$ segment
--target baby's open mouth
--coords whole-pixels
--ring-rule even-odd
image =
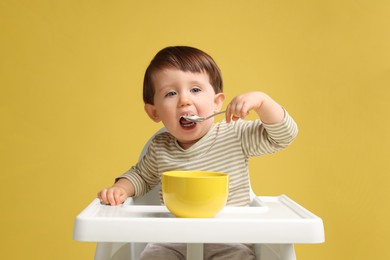
[[[182,115],[179,119],[180,125],[184,128],[188,128],[193,127],[197,124],[196,123],[185,119]]]

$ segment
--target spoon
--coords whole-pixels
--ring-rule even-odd
[[[183,118],[186,120],[197,123],[200,122],[202,122],[215,116],[226,112],[226,110],[224,111],[222,111],[211,115],[206,117],[202,117],[197,115],[184,115],[180,117]]]

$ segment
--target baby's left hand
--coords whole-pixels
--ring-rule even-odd
[[[261,92],[251,92],[243,94],[237,96],[231,101],[227,107],[226,112],[226,119],[227,123],[240,119],[244,119],[248,115],[251,110],[254,110],[261,118],[263,122],[270,123],[276,123],[281,121],[284,116],[284,112],[281,106],[266,94]]]

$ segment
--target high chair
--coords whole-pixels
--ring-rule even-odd
[[[216,219],[204,220],[186,219],[192,223],[208,227],[204,228],[208,230],[229,221],[236,222],[234,213],[228,210],[243,211],[243,218],[237,228],[229,224],[229,229],[231,233],[231,239],[223,235],[219,237],[214,232],[209,234],[206,242],[218,243],[219,238],[222,244],[231,241],[235,243],[254,243],[256,258],[263,260],[297,260],[293,243],[320,243],[324,242],[323,224],[321,219],[283,195],[276,197],[257,197],[251,189],[251,207],[226,207],[221,214],[222,218],[220,222],[210,222]],[[150,210],[157,210],[156,216],[164,216],[169,213],[161,206],[159,194],[160,186],[156,186],[144,196],[126,200],[123,206],[102,206],[97,198],[76,218],[73,236],[75,240],[97,242],[94,260],[138,260],[141,252],[150,240],[138,237],[136,233],[141,234],[142,229],[137,230],[145,215],[148,219],[148,214],[152,214]],[[197,236],[203,236],[193,232],[188,234],[186,238],[187,248],[187,259],[203,259],[203,242],[199,242]],[[158,226],[166,225],[169,232],[179,225],[178,221],[187,221],[184,219],[164,218]],[[145,154],[153,136],[146,144],[141,152],[140,159]],[[149,218],[151,225],[160,218]],[[241,237],[243,241],[234,241],[235,237]],[[159,236],[157,231],[153,239],[158,240]],[[155,135],[165,131],[163,127]],[[134,214],[133,218],[128,217],[127,214]],[[137,221],[130,227],[130,221]],[[121,222],[129,222],[127,226]],[[133,239],[126,238],[129,234]],[[265,216],[258,219],[257,216]],[[188,227],[187,223],[184,227]]]

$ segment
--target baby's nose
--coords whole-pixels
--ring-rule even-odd
[[[192,100],[186,95],[180,95],[179,102],[179,106],[183,106],[190,105],[192,104]]]

